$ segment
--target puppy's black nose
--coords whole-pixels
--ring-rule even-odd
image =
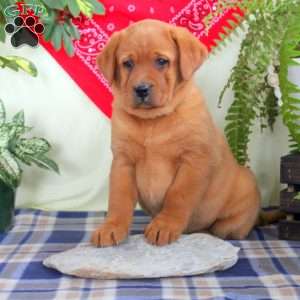
[[[140,84],[134,87],[134,91],[136,95],[139,99],[143,100],[148,96],[149,96],[151,86],[152,85],[143,83],[141,84]]]

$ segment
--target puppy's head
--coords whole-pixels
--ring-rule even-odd
[[[186,29],[173,26],[159,21],[149,20],[145,20],[136,23],[121,31],[113,34],[110,40],[97,58],[97,63],[100,69],[112,87],[115,98],[119,105],[129,113],[144,118],[152,118],[164,114],[166,111],[171,112],[168,108],[172,107],[172,100],[176,93],[176,88],[190,80],[193,74],[202,63],[207,55],[207,48],[202,44],[189,32]]]

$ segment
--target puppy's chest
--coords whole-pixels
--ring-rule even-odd
[[[162,203],[167,191],[174,179],[178,168],[180,164],[180,147],[173,138],[172,134],[168,133],[153,134],[153,132],[145,136],[144,142],[139,148],[138,154],[136,158],[136,180],[140,198],[141,205],[152,214],[156,214],[160,210]]]
[[[177,166],[176,161],[172,161],[167,157],[158,153],[153,153],[146,151],[143,158],[139,159],[136,164],[136,181],[139,194],[140,202],[143,207],[150,212],[154,214],[160,210],[163,200],[168,189],[172,183],[175,177]]]

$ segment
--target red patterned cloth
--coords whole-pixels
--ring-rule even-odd
[[[56,52],[49,43],[41,42],[48,51],[60,64],[69,74],[73,79],[97,106],[109,117],[111,116],[111,109],[112,95],[105,79],[98,71],[95,61],[97,55],[103,48],[112,33],[126,27],[131,23],[144,19],[149,18],[161,20],[179,26],[186,27],[210,49],[215,45],[215,41],[220,39],[219,34],[221,33],[226,34],[223,30],[224,26],[230,27],[228,20],[235,20],[233,10],[228,10],[213,20],[212,24],[207,35],[203,23],[203,18],[213,10],[218,0],[181,0],[177,1],[165,0],[143,0],[145,1],[131,0],[116,1],[114,0],[101,0],[106,9],[106,16],[96,16],[92,19],[81,19],[77,24],[81,34],[81,39],[74,42],[75,51],[75,55],[71,58],[67,56],[63,50]]]

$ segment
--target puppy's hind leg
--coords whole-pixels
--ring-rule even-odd
[[[259,196],[255,190],[244,197],[240,198],[239,201],[234,201],[235,206],[231,209],[231,213],[225,213],[223,218],[217,219],[210,229],[211,233],[223,239],[242,239],[246,238],[249,233],[253,228],[257,222],[258,214],[260,209],[259,202]]]
[[[233,188],[232,189],[233,192],[229,198],[230,198],[223,210],[223,213],[210,228],[211,233],[223,239],[245,239],[249,233],[256,224],[260,207],[260,194],[256,184],[254,176],[250,170],[244,167],[240,167],[237,179]]]
[[[255,224],[256,216],[254,216],[253,220],[249,220],[249,214],[241,214],[243,213],[223,219],[220,219],[215,222],[210,229],[210,233],[222,239],[233,239],[240,240],[246,238],[249,233]]]

